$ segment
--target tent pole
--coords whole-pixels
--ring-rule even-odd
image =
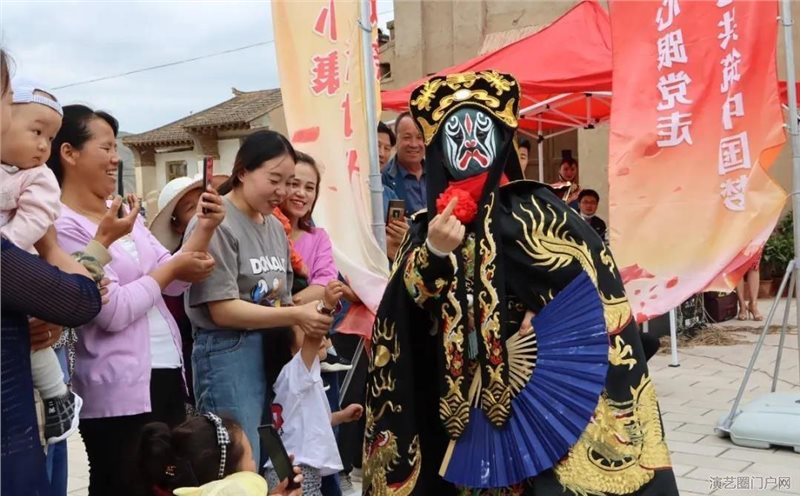
[[[360,0],[360,12],[361,44],[363,64],[363,85],[365,96],[367,134],[369,158],[369,182],[372,216],[371,223],[375,239],[384,252],[386,251],[385,224],[383,202],[383,191],[377,145],[378,141],[377,132],[378,117],[377,112],[376,77],[373,51],[372,46],[372,35],[373,27],[370,22],[371,4],[370,0]]]
[[[543,149],[544,137],[542,133],[542,122],[539,118],[539,129],[537,137],[538,164],[538,179],[540,183],[544,183],[544,151]]]
[[[792,199],[795,261],[794,265],[795,301],[797,322],[800,322],[800,279],[798,272],[798,256],[800,256],[800,131],[798,127],[798,115],[795,66],[794,60],[793,27],[791,4],[791,0],[781,0],[781,22],[784,29],[784,36],[786,63],[787,102],[788,107],[789,131],[792,149],[793,190],[791,195]],[[787,306],[791,304],[791,299],[787,299]],[[800,345],[800,333],[797,339]]]

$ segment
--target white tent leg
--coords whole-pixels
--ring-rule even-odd
[[[680,366],[679,362],[677,346],[677,314],[676,309],[673,308],[669,313],[670,337],[671,359],[670,367],[676,367]]]
[[[540,136],[538,140],[537,149],[538,147],[538,178],[539,182],[544,182],[544,156],[543,147],[544,139]]]

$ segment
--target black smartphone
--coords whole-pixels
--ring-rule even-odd
[[[405,201],[399,199],[389,200],[388,209],[386,223],[388,224],[392,220],[402,220],[405,215]]]
[[[301,487],[294,480],[295,475],[291,461],[288,454],[276,429],[270,424],[258,426],[258,430],[262,449],[266,451],[280,482],[288,479],[288,485],[287,489],[291,490]]]
[[[203,163],[202,181],[203,183],[203,193],[206,192],[210,184],[210,182],[213,177],[213,157],[208,156],[204,158]],[[203,209],[203,213],[207,213],[207,209]]]
[[[125,216],[124,203],[125,196],[124,191],[124,179],[123,170],[124,164],[121,159],[118,164],[117,173],[117,194],[124,200],[120,204],[117,214],[118,218],[122,218]]]

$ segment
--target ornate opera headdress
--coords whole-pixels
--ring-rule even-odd
[[[460,73],[434,77],[415,89],[411,95],[409,109],[416,122],[422,130],[426,146],[430,145],[440,126],[447,116],[463,106],[468,106],[482,108],[511,129],[517,130],[520,95],[519,85],[513,76],[490,70],[473,73]]]

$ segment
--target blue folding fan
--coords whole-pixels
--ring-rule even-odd
[[[517,484],[554,466],[578,440],[591,419],[605,384],[608,364],[609,343],[601,300],[594,285],[586,273],[581,273],[532,319],[534,332],[524,338],[516,334],[507,340],[511,384],[517,393],[512,402],[512,415],[502,428],[495,427],[473,401],[468,426],[458,440],[451,442],[440,472],[444,479],[455,484],[472,488],[500,488]]]

